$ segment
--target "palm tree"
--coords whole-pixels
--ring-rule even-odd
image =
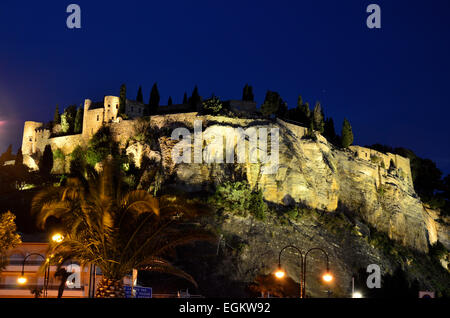
[[[32,211],[36,214],[38,225],[43,229],[49,217],[55,217],[61,220],[65,228],[65,237],[61,243],[52,243],[49,248],[48,255],[52,255],[52,263],[60,266],[69,259],[77,259],[81,265],[94,264],[100,268],[104,278],[97,287],[96,297],[124,297],[122,279],[134,269],[154,271],[176,275],[190,281],[196,286],[196,282],[190,275],[174,266],[164,258],[168,252],[181,245],[200,240],[209,240],[213,237],[207,232],[188,225],[185,221],[194,215],[202,207],[185,199],[165,197],[157,198],[142,190],[124,191],[120,176],[111,164],[106,164],[100,177],[91,171],[89,180],[82,177],[68,179],[65,185],[47,188],[36,195],[32,203]]]

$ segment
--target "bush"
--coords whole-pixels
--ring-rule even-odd
[[[217,96],[213,96],[212,97],[208,99],[203,102],[202,107],[204,113],[209,114],[215,115],[217,114],[221,111],[223,107],[222,103]]]
[[[448,252],[446,248],[441,242],[437,241],[436,243],[430,246],[429,250],[429,254],[434,258],[438,260],[439,260],[445,256]]]
[[[53,152],[53,160],[57,160],[60,159],[64,160],[65,158],[65,156],[61,149],[60,150],[59,148],[54,151]]]
[[[112,138],[110,130],[107,126],[102,126],[92,138],[89,142],[88,147],[86,153],[86,162],[93,167],[98,163],[103,161],[105,159],[111,154],[113,157],[117,157],[119,153],[117,144]]]
[[[214,195],[209,198],[209,203],[218,207],[222,207],[226,210],[241,216],[248,216],[249,213],[262,220],[266,217],[267,206],[263,199],[262,193],[260,190],[256,191],[252,191],[248,182],[226,182],[223,184],[218,186]]]

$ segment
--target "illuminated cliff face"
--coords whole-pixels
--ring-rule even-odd
[[[200,190],[206,186],[217,184],[226,180],[238,170],[243,171],[251,187],[261,189],[265,200],[278,204],[288,205],[293,202],[300,203],[320,211],[331,212],[341,207],[353,211],[370,224],[388,234],[390,238],[422,251],[427,251],[429,242],[434,243],[437,237],[435,222],[424,209],[420,200],[414,191],[408,159],[393,154],[382,154],[366,148],[355,146],[345,150],[336,149],[323,137],[317,134],[315,138],[303,138],[307,132],[306,128],[286,123],[282,121],[272,122],[257,120],[207,116],[199,116],[195,113],[152,116],[149,124],[158,130],[167,132],[154,141],[160,145],[155,149],[144,142],[137,142],[133,140],[139,120],[128,120],[109,123],[114,137],[139,166],[144,157],[162,164],[165,171],[165,178],[173,177],[187,190]],[[271,129],[276,127],[279,131],[278,159],[274,170],[273,162],[257,163],[173,163],[172,152],[178,141],[171,139],[171,125],[175,122],[193,128],[194,120],[202,120],[204,124],[202,132],[203,136],[228,136],[228,132],[239,127],[246,129],[250,127]],[[89,138],[82,134],[48,139],[39,128],[40,123],[26,122],[23,143],[24,162],[28,162],[28,155],[45,146],[45,139],[56,148],[62,149],[65,154],[69,154],[77,145],[87,142]],[[206,140],[202,143],[203,151],[216,154],[220,149],[214,149],[217,145]],[[247,140],[245,146],[248,151],[252,147]],[[262,173],[268,170],[273,170],[272,174]],[[35,139],[28,136],[31,131]]]
[[[287,124],[281,121],[274,123],[259,123],[255,121],[222,118],[218,119],[203,117],[206,122],[210,119],[211,123],[204,129],[203,134],[224,136],[229,129],[237,126],[248,127],[252,126],[269,128],[276,127],[280,129],[279,158],[278,166],[275,174],[265,174],[261,172],[271,163],[216,164],[194,163],[173,163],[170,157],[172,149],[177,142],[168,143],[160,141],[160,150],[156,151],[145,145],[130,144],[127,152],[132,153],[136,160],[141,160],[143,156],[161,159],[167,175],[173,175],[186,190],[198,191],[210,184],[218,184],[230,178],[234,170],[242,169],[251,187],[261,189],[265,200],[284,205],[296,202],[321,211],[332,212],[341,207],[352,211],[379,230],[388,234],[390,238],[422,251],[427,251],[429,242],[436,241],[432,234],[429,238],[430,220],[420,200],[414,192],[408,158],[393,157],[397,163],[395,167],[386,167],[385,161],[390,162],[392,155],[377,154],[382,160],[373,160],[363,157],[359,154],[370,149],[360,147],[344,150],[338,149],[328,143],[326,139],[319,135],[312,139],[303,137],[306,131],[303,127]],[[209,149],[213,145],[204,142],[204,149]]]

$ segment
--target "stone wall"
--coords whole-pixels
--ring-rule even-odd
[[[51,145],[52,151],[59,149],[66,155],[68,155],[72,153],[75,148],[79,145],[84,146],[86,142],[81,134],[76,134],[78,135],[73,135],[57,137],[49,139],[49,144]]]
[[[362,160],[369,161],[377,165],[386,170],[390,169],[391,159],[394,164],[394,168],[398,170],[401,177],[404,177],[407,182],[412,186],[412,176],[410,167],[410,163],[409,159],[396,154],[389,153],[385,154],[381,152],[372,149],[359,146],[350,146],[349,148],[354,152],[356,157]]]
[[[142,103],[136,101],[132,101],[127,99],[126,102],[126,108],[125,112],[128,116],[130,118],[134,118],[141,117],[144,115],[144,111],[145,105]]]
[[[228,102],[231,110],[237,113],[246,114],[250,113],[254,113],[257,111],[256,102],[251,101],[235,100],[230,100],[226,102]]]
[[[308,129],[304,127],[286,122],[280,119],[277,119],[277,123],[280,125],[284,126],[286,128],[296,136],[296,138],[300,139],[307,134]]]

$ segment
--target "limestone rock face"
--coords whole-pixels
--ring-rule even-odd
[[[251,186],[262,190],[265,200],[279,204],[288,204],[294,201],[318,210],[330,212],[340,208],[346,209],[355,213],[374,227],[388,234],[390,238],[421,251],[428,251],[428,242],[435,242],[439,235],[435,220],[428,215],[414,190],[409,170],[387,169],[369,159],[364,160],[353,151],[337,149],[318,133],[315,138],[302,138],[306,132],[305,128],[285,123],[279,120],[275,123],[250,120],[219,121],[215,119],[214,124],[204,125],[210,119],[198,116],[196,120],[203,120],[203,136],[222,136],[237,150],[237,138],[232,137],[232,130],[239,126],[244,130],[251,127],[258,128],[279,128],[279,159],[277,164],[270,162],[264,163],[260,161],[253,163],[248,160],[243,163],[184,163],[174,164],[170,158],[172,149],[176,143],[160,139],[160,159],[170,167],[170,173],[176,176],[178,184],[184,185],[187,190],[201,190],[222,182],[243,171]],[[202,141],[202,149],[209,152],[203,154],[204,160],[211,156],[219,156],[217,152],[224,149],[224,145],[218,144],[207,139]],[[140,149],[138,145],[132,145],[126,150],[138,157],[140,153],[147,153],[151,150]],[[448,233],[441,229],[439,240],[448,245]],[[245,141],[246,149],[253,148],[247,137]],[[264,173],[271,170],[275,173],[271,174]],[[261,150],[259,143],[256,148]]]
[[[156,162],[160,162],[161,160],[161,154],[158,152],[151,150],[150,146],[144,143],[138,142],[136,142],[128,147],[126,150],[127,155],[132,157],[136,166],[136,167],[140,168],[142,163],[143,158],[146,158],[152,161]]]

